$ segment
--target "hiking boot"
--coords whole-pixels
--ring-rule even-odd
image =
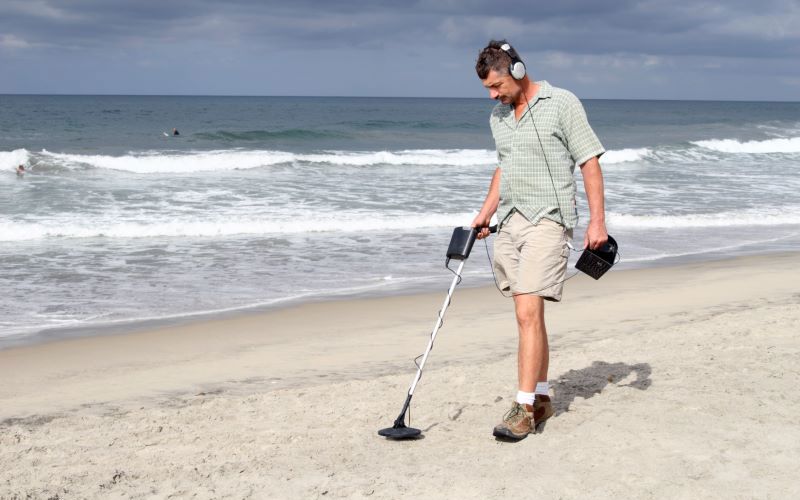
[[[503,418],[503,422],[495,427],[492,434],[496,437],[506,438],[516,440],[520,440],[526,437],[529,433],[533,432],[533,406],[529,405],[524,405],[517,402],[514,402],[511,408]]]
[[[542,432],[544,429],[545,421],[554,415],[554,410],[549,396],[536,394],[533,409],[533,417],[534,423],[532,432]]]

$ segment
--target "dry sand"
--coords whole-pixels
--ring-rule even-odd
[[[414,373],[412,358],[423,351],[450,278],[443,277],[443,293],[311,304],[273,312],[122,335],[75,339],[0,351],[0,498],[532,498],[798,498],[800,461],[800,363],[800,253],[745,258],[667,268],[613,272],[598,282],[581,276],[568,283],[564,303],[547,306],[552,355],[550,377],[558,412],[543,432],[516,443],[496,442],[490,432],[507,408],[516,389],[516,336],[511,303],[492,288],[458,289],[411,407],[412,424],[424,430],[424,440],[389,442],[375,433],[395,419]]]

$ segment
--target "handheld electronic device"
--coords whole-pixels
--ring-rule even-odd
[[[449,259],[463,260],[467,259],[469,256],[477,235],[476,229],[471,227],[456,227],[453,231],[446,255],[449,263]]]
[[[608,235],[608,240],[601,248],[594,250],[587,248],[585,249],[576,263],[575,268],[587,274],[597,280],[616,263],[617,249],[617,242],[612,236]]]

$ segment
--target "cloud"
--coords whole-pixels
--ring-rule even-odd
[[[166,67],[207,68],[225,62],[225,70],[235,74],[259,64],[285,65],[290,57],[334,71],[345,72],[345,67],[380,62],[383,77],[405,81],[424,81],[427,89],[438,84],[427,72],[427,66],[447,64],[454,74],[469,75],[476,54],[490,38],[509,38],[529,65],[561,73],[612,70],[653,78],[660,70],[662,80],[686,71],[723,75],[751,69],[754,60],[768,68],[771,75],[790,81],[800,75],[796,62],[800,52],[800,6],[796,0],[618,0],[610,3],[593,0],[564,0],[548,3],[519,0],[412,0],[405,2],[382,0],[294,0],[290,2],[271,0],[170,0],[164,3],[151,0],[6,0],[0,3],[0,59],[24,50],[31,63],[70,60],[91,72],[91,59],[147,68],[154,72]],[[441,79],[440,85],[452,87],[453,81]],[[344,64],[330,63],[338,57]],[[347,77],[337,73],[329,78]]]
[[[324,41],[333,46],[386,46],[443,42],[456,46],[479,48],[491,37],[507,37],[529,51],[549,50],[576,53],[638,52],[653,55],[678,54],[732,57],[761,53],[771,57],[796,56],[800,47],[800,8],[791,0],[689,2],[685,0],[659,0],[600,2],[592,0],[564,0],[549,5],[518,0],[481,1],[477,0],[418,0],[404,3],[376,0],[296,0],[291,2],[234,0],[223,2],[207,0],[172,0],[168,2],[103,0],[25,1],[11,0],[0,5],[0,32],[25,33],[26,38],[48,45],[73,45],[87,48],[129,43],[155,46],[160,43],[238,42],[273,48],[294,48]]]
[[[81,17],[79,13],[63,9],[45,0],[6,0],[2,8],[4,15],[13,16],[25,17],[47,21],[57,21],[74,20]]]
[[[16,49],[26,49],[31,47],[32,45],[26,41],[12,34],[4,34],[0,36],[0,48],[13,50]]]

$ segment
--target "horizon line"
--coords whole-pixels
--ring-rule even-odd
[[[339,98],[362,99],[471,99],[491,100],[486,97],[456,97],[434,96],[367,96],[345,95],[273,95],[227,94],[131,94],[101,93],[97,94],[81,93],[10,93],[0,92],[0,96],[62,97],[220,97],[243,98]],[[619,98],[597,97],[580,97],[581,100],[634,101],[690,102],[743,102],[766,103],[800,103],[798,100],[763,100],[741,99],[709,99],[697,98],[683,99],[661,98]]]

